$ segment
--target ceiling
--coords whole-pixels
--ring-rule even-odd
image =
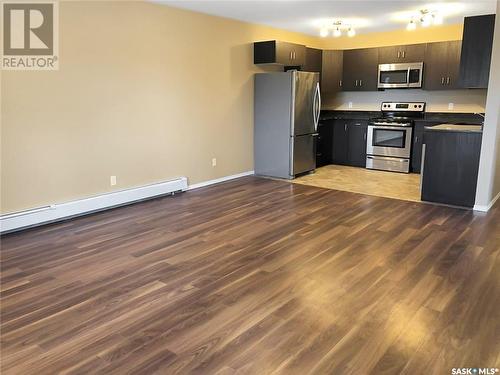
[[[180,0],[155,0],[155,2],[208,14],[254,23],[266,25],[282,29],[318,36],[320,28],[331,25],[334,21],[341,20],[345,24],[349,24],[356,28],[357,33],[373,32],[403,29],[413,15],[421,9],[427,9],[441,13],[444,18],[444,24],[462,23],[464,16],[496,13],[496,0],[440,1],[433,2],[410,0],[389,1],[365,0],[338,1],[294,0],[255,1],[243,0],[206,0],[202,1]]]

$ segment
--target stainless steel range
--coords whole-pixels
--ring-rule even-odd
[[[409,173],[410,169],[411,149],[414,123],[414,119],[422,118],[425,110],[425,102],[383,102],[381,106],[382,117],[372,119],[368,125],[367,142],[367,153],[366,168],[373,169]]]

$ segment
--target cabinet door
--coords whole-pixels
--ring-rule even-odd
[[[362,49],[348,50],[344,51],[343,72],[343,91],[377,91],[378,55],[378,48],[368,48],[366,49]]]
[[[291,65],[294,66],[305,66],[306,62],[306,47],[302,45],[297,44],[293,44],[291,45],[292,53],[292,61]]]
[[[316,152],[316,166],[319,167],[326,165],[331,164],[332,152],[333,133],[334,121],[332,120],[323,120],[319,122],[318,127],[317,147]]]
[[[348,164],[348,145],[347,120],[335,120],[333,128],[333,141],[332,158],[332,162],[338,164]]]
[[[276,63],[286,65],[284,66],[289,66],[293,65],[293,48],[294,44],[286,42],[278,41],[276,41]]]
[[[417,120],[415,122],[413,138],[413,143],[411,153],[411,169],[413,173],[421,173],[421,167],[422,149],[424,129],[427,126],[432,126],[437,125],[443,122],[435,122],[421,121]]]
[[[403,50],[402,55],[403,61],[409,63],[419,62],[423,62],[425,58],[426,46],[428,45],[424,43],[425,44],[417,44],[407,45],[403,46]]]
[[[425,164],[422,179],[422,200],[466,207],[470,207],[474,205],[476,190],[481,144],[481,133],[425,131],[424,136],[424,142],[426,146],[425,159]]]
[[[447,50],[447,61],[448,65],[447,68],[446,85],[446,89],[456,89],[460,87],[460,78],[459,80],[460,73],[460,67],[461,45],[461,41],[453,41],[448,43]]]
[[[343,51],[337,50],[324,50],[322,56],[321,90],[322,94],[326,94],[335,93],[341,90],[342,84]]]
[[[357,91],[361,88],[358,86],[359,80],[358,76],[359,74],[359,65],[362,63],[359,59],[359,55],[358,50],[345,50],[343,54],[343,60],[342,91]]]
[[[366,167],[366,144],[367,126],[367,122],[363,121],[351,120],[347,127],[348,133],[348,164],[352,166],[361,167]]]
[[[367,48],[358,50],[357,58],[358,57],[357,65],[355,65],[355,69],[357,68],[359,72],[358,76],[359,82],[359,91],[377,91],[377,84],[378,76],[377,78],[378,68],[378,48]]]
[[[494,30],[495,20],[495,14],[487,15],[468,17],[465,16],[461,56],[460,71],[461,85],[466,88],[487,88],[488,84],[490,69]]]
[[[387,47],[382,47],[378,49],[378,60],[379,64],[383,64],[396,63],[400,62],[402,58],[402,51],[404,47],[405,46],[391,46]]]
[[[424,88],[428,90],[444,90],[448,71],[448,42],[428,43],[425,56],[424,77]]]
[[[322,72],[322,50],[311,48],[306,48],[306,56],[304,68],[303,70],[309,72],[317,72],[321,74]]]

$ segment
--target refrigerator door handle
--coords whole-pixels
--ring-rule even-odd
[[[315,131],[317,130],[316,116],[317,114],[317,89],[315,88],[313,97],[312,110],[312,114]]]
[[[316,85],[315,96],[314,100],[315,106],[313,106],[313,108],[315,107],[315,113],[313,114],[314,118],[315,131],[317,131],[319,122],[321,107],[321,98],[319,82]]]

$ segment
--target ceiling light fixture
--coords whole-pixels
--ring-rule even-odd
[[[443,16],[436,12],[432,12],[427,9],[421,9],[416,16],[413,16],[407,25],[406,29],[410,31],[415,30],[417,26],[416,18],[419,21],[422,27],[428,27],[432,25],[439,25],[443,24]]]
[[[324,26],[320,29],[320,36],[323,37],[327,37],[329,33],[330,30],[333,30],[332,34],[334,37],[338,37],[342,36],[342,29],[346,29],[347,27],[347,34],[349,37],[353,37],[356,33],[353,27],[349,25],[345,25],[340,21],[336,21],[331,24],[332,25]]]

